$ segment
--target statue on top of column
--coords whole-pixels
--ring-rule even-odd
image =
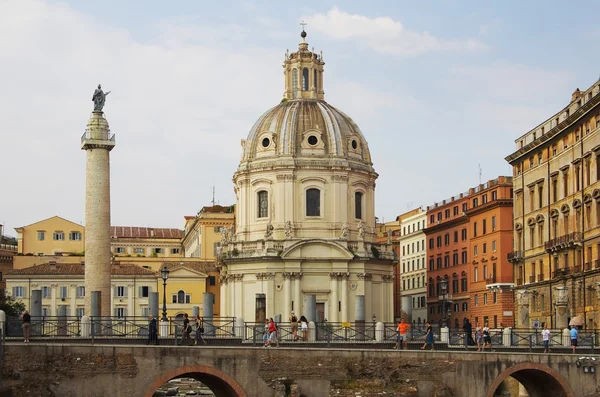
[[[105,104],[105,100],[106,96],[111,92],[109,91],[105,93],[104,93],[102,89],[101,90],[101,85],[99,84],[93,95],[92,100],[94,103],[94,111],[96,112],[100,112],[102,111]]]
[[[363,240],[365,235],[365,225],[363,221],[361,219],[358,223],[357,227],[358,233],[358,238],[361,240]]]

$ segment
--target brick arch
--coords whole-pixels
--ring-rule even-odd
[[[546,396],[561,397],[576,397],[566,380],[557,372],[550,368],[544,365],[535,363],[521,363],[508,368],[501,373],[494,381],[488,391],[487,397],[493,397],[497,389],[504,380],[510,376],[514,378],[524,386],[531,397],[542,397]]]
[[[145,390],[144,397],[151,397],[158,388],[170,380],[179,377],[189,377],[200,381],[210,388],[216,397],[248,397],[240,385],[231,377],[225,373],[213,367],[201,365],[189,365],[169,370],[164,373]]]

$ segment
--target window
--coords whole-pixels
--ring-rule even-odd
[[[306,191],[306,216],[320,216],[320,189],[311,188]]]
[[[46,286],[42,286],[44,287],[41,287],[42,299],[52,298],[51,297],[51,291],[50,287]]]
[[[488,272],[487,265],[484,265],[483,268],[483,279],[486,280],[488,279]]]
[[[474,269],[473,278],[473,282],[478,282],[478,269],[476,266]]]
[[[59,241],[63,241],[64,239],[64,232],[60,231],[57,231],[53,233],[53,240]]]
[[[466,212],[468,208],[468,204],[467,203],[463,203],[462,206],[462,211],[465,212]]]
[[[123,318],[127,316],[127,309],[123,307],[119,307],[115,308],[115,316],[118,318]]]
[[[453,209],[453,215],[458,215],[459,211],[459,207],[458,206],[454,206]]]
[[[362,203],[363,193],[359,192],[355,192],[355,218],[358,219],[362,219]]]
[[[214,242],[213,245],[213,255],[216,257],[218,253],[218,249],[220,246],[220,242]]]
[[[497,191],[492,191],[491,197],[492,201],[497,200]]]
[[[462,305],[462,311],[465,312],[468,310],[468,304],[467,302],[463,302]]]
[[[268,192],[266,191],[260,191],[257,193],[258,199],[258,218],[263,218],[268,217]]]
[[[467,239],[467,229],[465,228],[461,230],[461,240],[464,241]]]
[[[144,298],[145,298],[149,297],[150,289],[148,286],[143,286],[139,287],[139,297]]]
[[[483,304],[486,305],[487,303],[487,293],[484,293],[483,296]]]
[[[15,298],[24,298],[25,296],[25,288],[21,286],[17,287],[13,287],[12,296]]]
[[[568,185],[568,173],[566,170],[563,174],[563,197],[567,197],[568,195],[569,190]]]
[[[292,83],[293,97],[295,98],[297,97],[298,83],[298,71],[297,69],[293,69],[292,72]]]
[[[150,312],[150,308],[147,306],[142,306],[141,309],[142,317],[147,317],[151,314]]]
[[[145,254],[145,248],[134,248],[134,254],[140,255]]]
[[[442,259],[443,258],[439,257],[437,259],[437,269],[441,269],[442,267]]]
[[[116,286],[114,292],[114,296],[117,298],[122,298],[127,296],[127,290],[125,286]]]
[[[208,277],[209,285],[211,286],[215,286],[216,284],[216,277],[214,276],[210,276]]]
[[[213,228],[215,234],[216,233],[221,233],[222,230],[226,228],[223,226],[217,226]]]
[[[476,293],[474,297],[474,302],[475,306],[478,306],[478,296]]]
[[[473,227],[473,237],[477,237],[477,222],[474,222]]]
[[[487,226],[486,228],[487,224],[487,223],[486,219],[483,219],[482,224],[482,234],[486,234],[487,230],[486,232]]]
[[[454,243],[458,243],[458,231],[454,231]]]
[[[454,279],[452,282],[452,293],[455,294],[459,292],[459,281],[458,279]]]
[[[530,169],[532,169],[534,166],[534,158],[532,157],[530,157],[529,160]]]
[[[84,316],[85,314],[85,308],[83,307],[80,307],[76,308],[76,316],[80,318]]]
[[[497,293],[495,292],[491,293],[493,294],[493,303],[496,304],[497,302]]]
[[[115,249],[115,253],[120,254],[126,253],[125,252],[125,248],[123,247],[116,247]]]
[[[478,198],[474,198],[473,201],[473,207],[477,207],[478,205]]]
[[[84,298],[85,296],[85,287],[83,286],[78,286],[76,289],[76,298]]]
[[[466,251],[462,251],[461,263],[464,264],[468,263],[467,262],[467,251],[465,250]]]
[[[432,213],[432,215],[430,215],[430,224],[433,224],[435,221],[435,217]]]
[[[153,248],[153,254],[161,254],[163,253],[163,249],[161,248]]]
[[[68,287],[66,286],[60,286],[59,295],[60,299],[64,299],[68,298]]]
[[[432,271],[434,270],[434,259],[430,259],[429,264],[429,270]]]
[[[304,68],[302,74],[302,90],[304,91],[308,91],[309,89],[309,72],[307,68]]]
[[[171,250],[171,254],[180,254],[180,248],[172,248]]]
[[[558,200],[558,182],[557,178],[554,178],[552,181],[552,201],[555,202]]]
[[[318,71],[314,70],[313,77],[313,85],[318,92],[318,85],[317,72]]]
[[[433,249],[434,247],[434,240],[435,239],[431,238],[429,240],[429,249]]]
[[[453,266],[459,265],[458,264],[458,253],[454,253],[453,256]]]
[[[496,240],[492,241],[492,252],[495,252],[496,250]]]
[[[450,216],[450,209],[446,209],[445,212],[445,218],[449,218]]]
[[[440,221],[442,220],[442,212],[440,212],[437,214],[437,218],[439,222]]]
[[[467,290],[467,278],[465,277],[464,276],[461,280],[461,292],[466,292]]]
[[[448,233],[446,233],[444,237],[444,243],[446,246],[450,244],[450,237]]]
[[[38,231],[37,233],[37,237],[38,241],[41,241],[45,240],[45,232],[43,231]]]
[[[179,290],[177,294],[173,294],[172,297],[172,303],[185,304],[189,304],[191,301],[191,296],[190,294],[186,294],[184,290]]]
[[[487,198],[487,194],[484,194],[482,197],[482,204],[486,204],[488,202]]]
[[[491,224],[492,230],[492,232],[496,230],[497,225],[496,224],[496,216],[492,216]]]
[[[449,256],[447,255],[445,255],[444,260],[444,267],[447,267],[445,268],[449,267]]]
[[[443,237],[439,236],[437,238],[437,246],[438,248],[442,246],[442,238]]]
[[[69,240],[74,241],[81,241],[82,237],[81,232],[70,232],[69,235]]]

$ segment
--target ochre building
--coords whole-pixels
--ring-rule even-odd
[[[600,286],[600,82],[596,82],[584,91],[577,89],[566,106],[516,140],[516,150],[505,159],[513,166],[514,198],[514,249],[509,258],[514,265],[514,279],[519,304],[516,309],[519,326],[528,327],[546,322],[552,327],[565,327],[570,319],[577,316],[586,328],[598,328],[600,324],[600,310],[598,299]],[[557,324],[556,307],[566,305],[566,317],[561,315],[561,323]]]

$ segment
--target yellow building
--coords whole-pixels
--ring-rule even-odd
[[[178,229],[163,228],[131,227],[113,226],[111,229],[111,248],[113,255],[121,257],[121,256],[152,257],[165,258],[174,257],[178,258],[183,257],[181,242],[184,232]]]
[[[83,253],[84,249],[84,240],[85,228],[81,225],[57,216],[52,217],[23,227],[16,228],[18,247],[18,254],[23,255],[51,255],[63,253]]]
[[[185,257],[196,258],[203,260],[214,260],[217,256],[217,249],[221,243],[222,233],[230,233],[235,217],[234,206],[229,206],[225,207],[217,205],[203,207],[196,216],[186,216],[184,235],[182,242]]]
[[[514,251],[507,257],[514,265],[515,291],[519,301],[516,307],[516,322],[518,326],[526,326],[546,322],[552,327],[563,327],[568,319],[578,316],[587,328],[597,328],[600,324],[599,294],[600,290],[600,83],[596,82],[585,91],[575,90],[568,105],[516,140],[516,151],[505,158],[513,167],[514,201]],[[565,307],[560,315],[560,321],[556,321],[559,307]]]

